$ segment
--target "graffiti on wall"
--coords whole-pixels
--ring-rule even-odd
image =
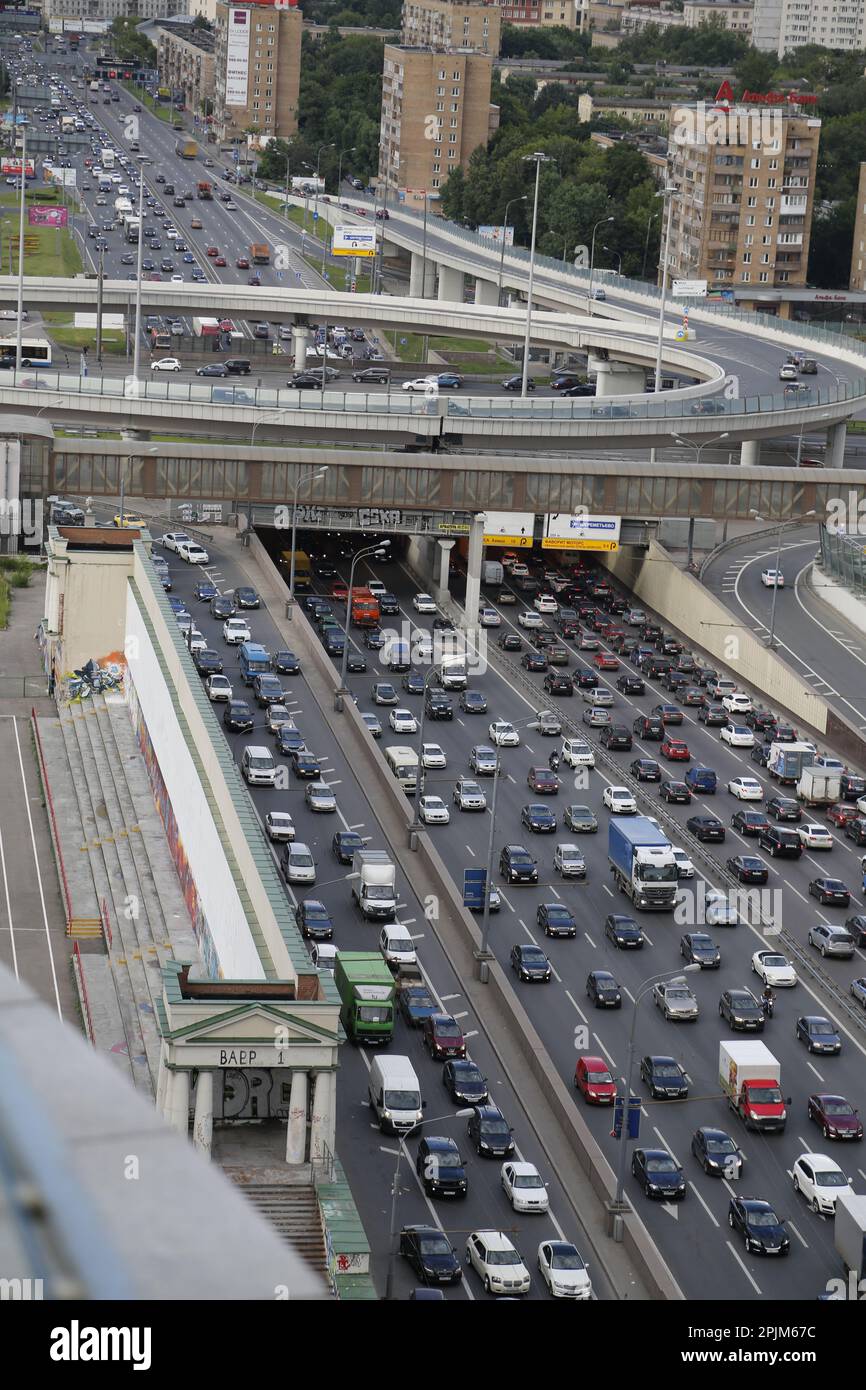
[[[124,694],[127,666],[123,652],[114,651],[102,657],[89,660],[83,667],[63,674],[61,696],[71,703],[80,703],[96,693],[109,691]]]

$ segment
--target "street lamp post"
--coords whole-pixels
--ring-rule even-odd
[[[767,645],[770,650],[776,646],[775,639],[775,627],[777,599],[779,586],[778,581],[782,535],[786,526],[801,522],[808,518],[816,515],[815,509],[811,509],[798,518],[786,521],[782,520],[779,524],[774,566],[776,577],[773,587],[773,594],[771,608],[771,620]],[[766,520],[754,509],[750,509],[750,513],[757,522]]]
[[[19,222],[18,274],[17,295],[16,356],[16,370],[20,371],[22,366],[24,274],[25,240],[24,232],[26,195],[26,142],[27,130],[26,123],[22,125]]]
[[[639,1003],[644,994],[655,984],[663,980],[676,978],[686,973],[693,973],[700,970],[700,965],[691,963],[678,970],[670,971],[650,977],[643,982],[635,993],[631,1026],[628,1047],[622,1117],[622,1126],[619,1141],[620,1147],[618,1156],[616,1188],[612,1212],[614,1217],[613,1227],[611,1234],[615,1241],[621,1242],[623,1237],[623,1219],[625,1214],[623,1197],[624,1191],[628,1118],[633,1072],[635,1035]]]
[[[351,153],[356,152],[357,147],[349,147],[340,150],[338,164],[338,175],[337,194],[338,200],[340,195],[342,180],[342,164],[343,158],[346,153]]]
[[[498,292],[497,307],[501,307],[504,275],[504,262],[508,228],[508,213],[511,206],[518,202],[528,202],[528,195],[521,195],[507,201],[505,208],[503,223],[498,282]]]
[[[392,1300],[396,1255],[396,1238],[397,1232],[396,1223],[397,1205],[399,1194],[399,1177],[403,1151],[403,1141],[417,1129],[422,1126],[455,1118],[469,1117],[473,1112],[471,1108],[465,1108],[438,1116],[426,1118],[418,1121],[407,1130],[397,1136],[397,1155],[392,1183],[389,1231],[389,1254],[384,1301]]]
[[[661,271],[662,279],[657,336],[654,381],[654,389],[657,396],[660,390],[661,380],[664,322],[667,295],[669,246],[673,208],[673,201],[677,190],[673,185],[667,185],[657,196],[669,198],[665,234],[663,242],[661,258]],[[650,462],[654,464],[656,460],[656,451],[654,446],[650,451]]]
[[[591,317],[592,314],[593,292],[594,266],[595,244],[598,227],[614,221],[613,216],[608,216],[595,223],[592,230],[591,245],[590,272],[588,294],[588,312]]]
[[[719,435],[711,438],[698,445],[675,434],[671,436],[676,444],[694,449],[696,454],[696,467],[700,466],[700,459],[702,451],[711,444],[716,444],[729,436],[729,432],[725,431]],[[687,567],[691,570],[693,559],[695,517],[690,515],[688,534]]]
[[[137,391],[140,371],[142,295],[142,273],[144,234],[143,236],[144,183],[143,170],[139,170],[138,235],[134,333],[132,377],[134,384],[133,389]]]
[[[340,684],[334,698],[334,707],[337,712],[343,711],[344,697],[348,692],[346,683],[349,642],[349,630],[356,561],[372,554],[377,559],[383,558],[391,543],[388,538],[379,543],[363,547],[352,556],[346,603],[346,619],[344,627],[344,642],[341,666]]]
[[[315,172],[314,199],[314,224],[318,219],[319,174],[321,153],[326,149],[335,148],[335,142],[330,142],[320,146],[317,153]],[[324,278],[326,250],[326,239],[324,235],[322,237],[322,250],[321,273]]]
[[[532,216],[528,291],[521,388],[521,397],[526,399],[528,377],[531,329],[532,303],[537,225],[538,202],[541,167],[543,163],[553,162],[550,156],[538,151],[524,158],[526,162],[535,162],[536,166]]]
[[[621,277],[622,269],[622,254],[613,249],[603,245],[602,249],[607,252],[607,253],[617,257],[618,264],[617,267],[617,275]]]
[[[286,605],[286,617],[290,619],[292,615],[292,607],[294,600],[295,572],[295,559],[298,495],[299,489],[303,482],[320,478],[328,471],[328,465],[324,465],[319,468],[309,470],[299,475],[294,486],[293,493],[292,523],[291,534],[291,554],[289,592],[289,598]]]

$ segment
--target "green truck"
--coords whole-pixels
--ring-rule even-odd
[[[379,952],[341,952],[336,955],[335,982],[341,998],[341,1021],[350,1040],[355,1044],[376,1045],[388,1043],[394,1034],[394,1018],[395,982],[390,970]]]

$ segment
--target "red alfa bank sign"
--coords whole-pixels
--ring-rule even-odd
[[[724,81],[719,89],[713,103],[699,102],[673,109],[670,138],[675,145],[700,147],[713,146],[753,147],[759,142],[762,147],[782,149],[784,141],[783,108],[792,108],[816,102],[818,98],[811,94],[773,92],[761,94],[746,90],[738,102],[728,81]]]
[[[818,94],[791,92],[769,92],[763,94],[744,89],[740,100],[741,104],[780,106],[818,105]],[[717,105],[734,105],[736,101],[730,82],[725,80],[720,87],[715,99]]]

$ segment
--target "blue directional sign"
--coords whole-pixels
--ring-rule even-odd
[[[319,215],[317,211],[314,211],[312,216],[313,216],[314,223],[317,219],[318,220]]]
[[[639,1097],[632,1096],[629,1102],[628,1112],[627,1137],[631,1139],[639,1139],[641,1109],[641,1101]],[[622,1129],[624,1098],[617,1095],[614,1105],[614,1122],[611,1135],[619,1140],[622,1136]]]
[[[277,277],[279,281],[282,281],[283,277],[283,270],[279,270],[275,273],[277,273]]]
[[[464,906],[472,910],[483,910],[484,904],[486,881],[486,868],[470,868],[464,870],[463,893]]]
[[[302,276],[299,270],[295,272],[295,277],[298,284],[300,284],[302,280]]]

